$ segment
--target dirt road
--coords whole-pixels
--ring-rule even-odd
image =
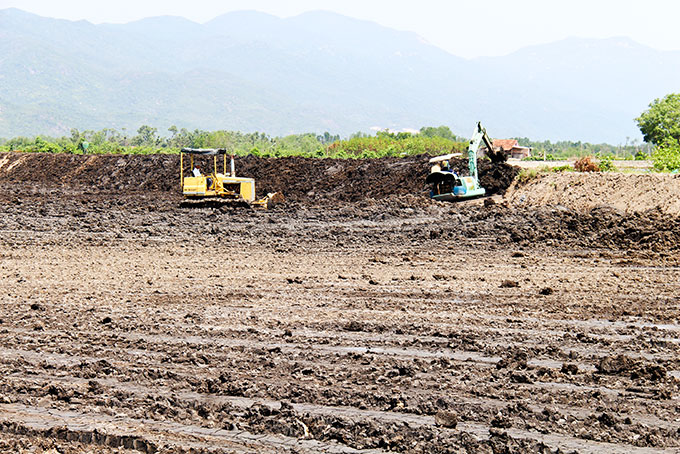
[[[468,203],[448,206],[415,195],[390,196],[388,189],[357,201],[327,195],[338,188],[299,190],[289,205],[266,212],[214,208],[180,209],[178,194],[157,188],[142,193],[132,177],[119,178],[115,192],[57,176],[43,183],[5,171],[18,158],[10,154],[0,170],[0,295],[0,452],[185,452],[380,453],[515,452],[680,453],[679,381],[680,283],[678,219],[663,213],[628,213],[603,208],[581,211],[555,206]],[[407,181],[407,167],[393,161],[373,188],[389,187],[396,171]],[[340,162],[305,165],[346,174],[356,164]],[[49,157],[27,157],[19,166],[55,164]],[[295,164],[278,170],[294,179]],[[130,157],[121,167],[144,166]],[[355,187],[350,172],[344,188]]]

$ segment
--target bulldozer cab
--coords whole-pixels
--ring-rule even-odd
[[[223,148],[214,149],[183,148],[180,153],[180,179],[182,191],[185,198],[201,199],[206,198],[231,199],[251,203],[255,201],[255,181],[251,178],[236,177],[235,173],[234,156],[230,155],[230,165],[227,167],[227,150]]]

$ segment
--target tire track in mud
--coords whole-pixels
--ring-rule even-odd
[[[524,347],[532,347],[545,344],[545,340],[537,340],[547,337],[560,344],[560,351],[563,356],[573,351],[580,354],[586,354],[596,359],[615,350],[631,357],[652,361],[669,360],[676,357],[680,339],[671,335],[680,326],[669,324],[653,324],[632,321],[620,326],[609,326],[607,320],[583,322],[571,320],[551,320],[545,329],[532,327],[530,320],[511,320],[506,317],[503,322],[511,322],[514,326],[529,325],[525,328],[504,327],[500,328],[482,322],[486,320],[500,320],[496,317],[480,314],[470,317],[461,317],[458,312],[442,311],[439,316],[454,319],[456,324],[429,323],[430,328],[442,328],[437,336],[418,334],[395,334],[390,327],[388,336],[380,331],[376,335],[372,326],[360,323],[349,332],[346,327],[338,327],[336,321],[324,329],[306,327],[299,321],[292,327],[298,337],[305,336],[314,341],[326,343],[333,339],[340,339],[403,346],[404,344],[421,345],[425,347],[446,348],[453,342],[468,338],[475,341],[478,355],[480,350],[496,351],[498,346],[518,345]],[[250,300],[254,303],[237,306],[220,306],[232,313],[241,311],[247,314],[265,309],[259,300],[264,296],[256,292],[228,296],[236,301]],[[198,328],[211,337],[225,333],[232,335],[240,330],[224,326],[220,320],[217,326],[205,324],[184,324],[184,328],[194,330]],[[277,332],[268,328],[254,325],[258,333],[277,337],[283,329]],[[288,310],[267,318],[287,325]],[[599,324],[598,332],[591,329],[575,332],[573,326],[589,326]],[[177,329],[177,323],[171,320],[164,325],[159,325],[158,329]],[[619,334],[619,330],[630,333],[633,327],[641,327],[643,333]],[[357,314],[369,313],[375,315],[377,311],[356,310]],[[660,345],[670,343],[659,352]],[[332,320],[333,311],[325,316]],[[643,348],[639,343],[653,344]],[[482,337],[479,333],[480,327],[485,331]],[[625,350],[625,345],[630,345],[631,350]]]
[[[567,390],[571,392],[583,392],[586,396],[593,391],[614,397],[633,399],[638,402],[650,401],[658,405],[658,400],[651,393],[629,392],[627,388],[613,388],[600,385],[596,386],[586,384],[555,382],[533,381],[528,383],[516,382],[513,386],[519,389],[528,389],[537,388],[545,390]],[[4,362],[11,361],[16,358],[38,367],[39,371],[43,364],[47,364],[53,367],[68,368],[88,363],[95,364],[101,360],[102,356],[79,356],[49,353],[41,353],[30,351],[4,349]],[[122,359],[117,360],[107,357],[107,363],[118,368],[123,372],[129,373],[129,367],[159,367],[166,371],[172,372],[175,378],[187,381],[192,377],[188,367],[180,365],[173,365],[166,363],[162,360],[149,362],[149,355],[147,351],[141,351],[141,356],[133,353],[131,357],[144,358],[145,362],[138,365]],[[318,367],[326,365],[335,365],[334,361],[322,361],[317,359],[313,361],[295,361],[299,364]],[[428,379],[434,384],[439,381],[435,376]],[[260,378],[260,382],[265,383],[272,379]],[[428,381],[423,378],[421,382],[421,387]],[[465,365],[470,367],[470,362],[466,361]],[[458,394],[458,399],[462,398],[462,394]],[[573,415],[579,413],[572,410]],[[487,401],[494,401],[494,399],[487,399]],[[412,411],[407,408],[403,411]],[[486,365],[482,363],[482,368]],[[462,389],[457,392],[462,393]]]
[[[401,347],[405,344],[418,345],[440,349],[450,348],[451,342],[468,339],[474,340],[475,348],[470,354],[483,355],[480,351],[497,351],[498,345],[511,346],[532,347],[540,343],[535,340],[546,336],[561,344],[558,353],[563,356],[573,351],[596,359],[614,350],[625,353],[630,357],[656,361],[672,359],[677,352],[678,339],[670,336],[666,329],[674,331],[678,325],[637,323],[632,322],[619,326],[625,332],[630,333],[633,326],[650,327],[641,334],[610,334],[600,328],[600,332],[587,331],[574,333],[573,329],[566,327],[558,331],[562,323],[571,326],[583,324],[572,320],[550,321],[553,327],[544,330],[532,328],[499,328],[477,324],[479,319],[488,318],[482,315],[471,318],[465,318],[453,324],[449,323],[446,327],[449,334],[439,334],[435,336],[409,334],[394,334],[390,328],[389,335],[372,333],[371,324],[364,327],[360,324],[349,333],[346,328],[337,332],[338,326],[330,326],[327,330],[311,329],[299,324],[292,327],[298,336],[309,336],[308,342],[329,343],[329,340],[338,339],[366,342],[379,342],[378,348],[391,343]],[[206,336],[224,335],[223,322],[218,322],[219,326],[199,325]],[[176,328],[177,324],[171,320],[161,325],[156,324],[155,331]],[[243,311],[250,314],[255,308],[254,304],[240,307],[229,307],[230,311]],[[260,334],[281,335],[270,329],[256,325],[254,329]],[[285,323],[286,312],[268,318]],[[492,333],[494,341],[490,341],[479,335],[479,328],[483,328],[486,337]],[[632,339],[638,343],[630,346],[636,350],[627,351],[621,347],[631,343]],[[196,331],[195,325],[185,323],[183,329]],[[591,321],[585,324],[602,324],[606,325],[606,321]],[[229,335],[236,333],[233,328],[225,328]],[[427,353],[415,353],[416,356],[427,356]],[[507,340],[497,340],[506,336],[509,335]],[[640,341],[647,345],[643,350]],[[367,332],[358,332],[366,328]],[[235,320],[237,324],[242,322]]]
[[[45,385],[59,382],[84,385],[96,382],[102,386],[142,396],[153,395],[178,398],[187,401],[197,401],[215,404],[226,404],[241,409],[262,405],[274,408],[281,405],[280,401],[253,398],[209,395],[175,389],[171,392],[118,381],[114,379],[80,379],[72,377],[39,375],[32,377],[10,377],[24,381],[36,382],[43,379]],[[566,435],[552,434],[544,434],[534,431],[515,428],[505,428],[509,436],[519,439],[535,439],[554,449],[573,450],[583,453],[663,453],[678,452],[673,448],[648,448],[586,440]],[[369,419],[378,421],[402,423],[412,426],[436,426],[435,417],[374,410],[363,410],[352,407],[342,407],[303,403],[292,403],[293,410],[301,414],[308,414],[343,417],[355,421]],[[145,419],[143,423],[147,431],[161,428],[170,432],[190,435],[209,434],[216,435],[213,428],[173,424],[169,430],[167,422],[161,425]],[[219,430],[220,436],[237,441],[266,440],[266,444],[291,446],[292,440],[287,437],[283,439],[265,437],[259,438],[253,434],[239,430],[233,431]],[[469,433],[480,439],[488,439],[493,430],[491,426],[467,421],[458,424],[455,430]],[[674,430],[676,425],[648,416],[634,415],[640,423]],[[356,450],[326,443],[320,448],[324,452],[352,452],[372,453],[385,452],[380,450]],[[501,408],[505,402],[467,398],[460,402],[464,405],[478,405],[487,406],[492,403]],[[587,410],[556,406],[554,407],[565,414],[577,414],[583,417],[587,415]],[[0,408],[6,408],[21,407],[20,404],[0,404]],[[61,413],[61,419],[67,420],[76,414]],[[126,422],[120,414],[116,418],[116,425]],[[59,410],[51,409],[47,411],[51,416],[60,414]],[[298,440],[295,446],[304,449],[310,449]],[[34,407],[22,407],[31,414]],[[81,422],[77,427],[83,429]],[[90,424],[92,419],[85,419]]]
[[[210,337],[198,335],[183,336],[179,335],[162,335],[147,333],[115,333],[115,340],[126,339],[131,342],[143,341],[146,348],[144,354],[149,355],[148,346],[158,345],[157,354],[164,354],[162,347],[173,344],[188,346],[240,347],[252,350],[266,350],[277,349],[288,352],[299,353],[305,350],[311,350],[331,354],[347,354],[352,353],[382,355],[405,359],[421,358],[426,359],[443,358],[465,364],[475,363],[485,366],[496,365],[504,358],[496,355],[489,355],[473,350],[458,350],[450,347],[448,341],[433,336],[430,341],[441,343],[433,349],[423,349],[416,346],[404,347],[402,342],[397,342],[398,346],[375,345],[376,342],[385,342],[385,338],[369,334],[306,330],[302,332],[296,331],[296,338],[300,339],[303,334],[316,336],[304,339],[306,343],[296,342],[264,341],[259,340],[218,337]],[[530,358],[526,360],[528,366],[560,369],[567,363],[575,365],[583,372],[593,372],[597,370],[596,364],[572,359],[568,356],[570,352],[589,353],[588,359],[596,361],[610,356],[614,353],[623,354],[631,358],[657,362],[677,358],[673,353],[660,353],[650,354],[618,349],[589,348],[578,345],[567,347],[559,351],[565,357],[560,359],[538,358]],[[494,348],[502,345],[507,349],[537,346],[538,342],[498,343],[484,344],[488,348]],[[363,342],[372,342],[368,345],[343,345],[336,342],[348,339]],[[323,335],[335,340],[334,344],[326,343],[315,343],[319,338],[315,335]],[[31,331],[24,329],[12,328],[6,330],[15,334],[29,335]],[[423,339],[416,336],[392,335],[406,340]],[[58,335],[62,333],[42,329],[41,332],[48,335]],[[668,370],[668,374],[674,376],[680,375],[680,370]],[[87,331],[80,331],[80,335],[88,335]],[[257,329],[261,333],[269,330]],[[271,330],[267,334],[275,334]]]
[[[31,407],[19,404],[0,404],[0,431],[22,435],[32,429],[36,435],[63,437],[71,441],[78,441],[82,443],[124,448],[150,453],[170,450],[180,447],[184,450],[193,448],[210,452],[229,453],[267,453],[273,449],[277,452],[323,453],[336,454],[379,454],[387,452],[375,449],[361,450],[326,441],[310,440],[288,437],[278,434],[255,434],[239,429],[229,430],[191,425],[174,422],[132,418],[117,414],[112,423],[110,418],[101,414],[69,411],[50,408]]]
[[[194,344],[205,345],[211,344],[217,346],[245,346],[256,349],[270,348],[275,344],[264,342],[254,342],[250,340],[240,340],[226,342],[222,339],[215,339],[203,338],[195,336],[183,337],[153,336],[132,334],[127,336],[116,335],[117,339],[125,337],[135,340],[145,339],[145,349],[157,345],[161,347],[174,343],[185,346]],[[57,366],[72,366],[85,361],[96,361],[99,357],[79,357],[71,355],[60,355],[6,350],[5,355],[8,359],[14,356],[33,357],[34,360],[48,361],[54,361]],[[608,394],[619,396],[626,394],[621,390],[610,389],[601,387],[595,388],[587,386],[571,385],[571,391],[582,389],[587,392],[595,389],[601,391],[607,390]],[[385,350],[375,349],[374,354],[413,355],[412,351],[401,349]],[[169,365],[156,362],[149,363],[149,351],[142,351],[146,366],[154,365],[168,369]],[[276,347],[298,351],[302,350],[298,344],[287,344],[275,343]],[[520,387],[532,387],[537,386],[544,389],[550,388],[550,384],[538,382],[529,384],[519,384]],[[337,346],[320,346],[322,351],[338,352]],[[583,417],[583,411],[571,409],[568,413],[576,416]],[[118,360],[118,364],[125,368],[129,364],[134,367],[134,362],[130,363],[125,360]],[[186,367],[170,367],[173,371],[186,373]],[[340,351],[356,351],[355,347],[346,348],[340,347]],[[494,401],[488,399],[484,401],[474,401],[474,403],[487,402],[485,406]],[[316,359],[312,364],[318,366],[323,365]],[[561,384],[554,384],[557,389],[565,389]],[[117,352],[113,351],[105,357],[115,356]],[[463,398],[465,402],[472,403],[469,399]],[[463,361],[468,367],[470,361]],[[162,350],[156,354],[166,354]],[[633,396],[639,400],[642,396]],[[433,352],[426,352],[428,357]],[[488,362],[480,361],[484,365]],[[306,349],[307,345],[301,348]],[[556,363],[556,367],[561,365]],[[111,361],[116,364],[115,360]]]
[[[2,362],[7,363],[17,359],[42,369],[45,364],[51,367],[68,368],[85,364],[95,364],[106,358],[106,363],[118,368],[125,373],[131,367],[147,367],[151,366],[164,369],[175,374],[176,378],[186,380],[191,376],[187,366],[176,364],[168,363],[162,359],[153,361],[151,357],[167,354],[159,350],[155,355],[147,350],[126,350],[130,358],[142,358],[145,362],[139,364],[133,363],[128,359],[114,359],[109,356],[104,358],[100,356],[89,356],[40,352],[29,350],[9,349],[5,348],[3,352],[3,358]],[[596,386],[585,384],[557,382],[534,381],[514,383],[514,386],[522,388],[535,388],[589,392],[595,391],[616,397],[623,396],[632,397],[639,401],[648,400],[654,402],[659,402],[652,395],[638,392],[629,392],[623,388],[614,388],[603,386]],[[335,361],[318,359],[312,361],[296,360],[297,364],[313,366],[335,365]],[[485,368],[491,367],[494,363],[487,363],[483,361],[476,361],[462,360],[461,365]],[[120,358],[120,352],[113,352],[115,357]],[[558,371],[562,366],[554,368]],[[263,377],[260,381],[267,381]],[[433,382],[437,381],[433,378]]]

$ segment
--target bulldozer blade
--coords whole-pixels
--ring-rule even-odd
[[[277,205],[285,202],[285,198],[281,192],[276,192],[274,193],[270,193],[265,197],[252,203],[252,206],[264,209],[270,209]]]
[[[285,202],[285,198],[283,194],[280,192],[274,192],[276,193],[271,193],[267,195],[268,201],[267,207],[272,208],[277,205],[281,204]]]

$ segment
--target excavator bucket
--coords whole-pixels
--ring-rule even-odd
[[[495,164],[503,163],[507,162],[509,156],[509,152],[502,150],[504,149],[495,150],[487,150],[486,153],[487,157]]]

